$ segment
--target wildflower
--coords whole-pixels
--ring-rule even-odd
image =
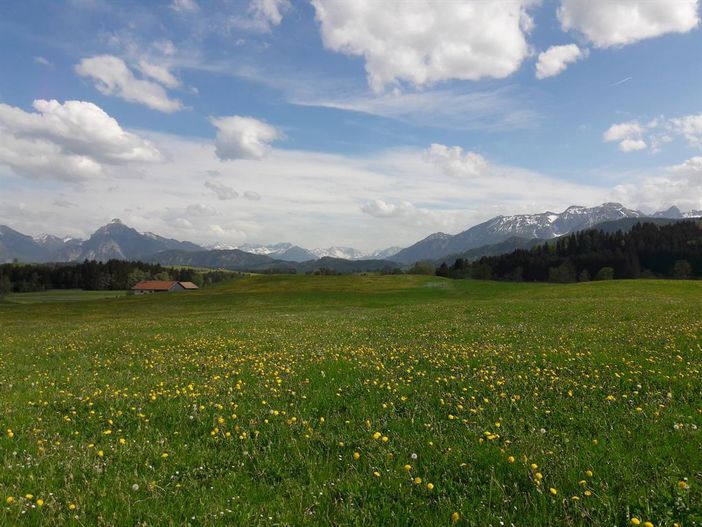
[[[515,460],[514,456],[509,456],[507,459],[508,463],[512,464],[516,461]]]
[[[418,485],[422,483],[422,478],[420,477],[415,477],[413,481],[414,481],[414,484]]]
[[[643,523],[643,526],[646,527],[654,527],[654,524],[652,522],[648,521],[647,521]]]
[[[590,470],[586,470],[586,472],[585,473],[587,477],[592,478],[593,476],[593,472]]]
[[[557,489],[556,489],[552,487],[549,490],[549,492],[552,494],[550,495],[556,496],[558,493]]]
[[[99,450],[97,453],[97,454],[99,457],[103,457],[104,456],[104,452],[103,450]]]
[[[682,480],[680,481],[679,481],[677,485],[679,489],[683,490],[687,490],[689,488],[689,484],[686,481]]]
[[[32,500],[34,496],[31,494],[26,494],[25,496],[25,500],[26,499],[30,501]]]
[[[6,504],[10,505],[15,501],[13,496],[8,496],[6,499]]]
[[[411,465],[407,464],[405,464],[403,468],[404,468],[404,470],[408,472],[411,471],[412,468]]]
[[[73,503],[69,503],[68,505],[68,509],[72,511],[73,511],[77,508],[75,504]]]
[[[133,492],[134,491],[135,492],[139,490],[139,485],[136,483],[134,483],[131,488]]]
[[[360,457],[360,453],[358,452],[354,452],[353,454],[353,458],[354,460],[358,460]]]
[[[380,477],[381,474],[379,473],[381,472],[375,471],[373,473],[374,476],[379,477]]]
[[[641,521],[636,517],[632,517],[630,521],[631,524],[636,526],[641,524]]]
[[[6,431],[7,437],[11,439],[14,437],[14,433],[11,428],[10,430],[9,427]]]
[[[44,504],[44,500],[42,499],[38,499],[36,500],[36,504],[38,507],[42,507]]]
[[[434,487],[433,483],[427,483],[427,488],[430,492],[431,491],[435,488]]]
[[[165,452],[161,455],[161,458],[165,459],[169,457],[169,454]]]
[[[374,440],[377,440],[381,438],[382,434],[379,432],[375,432],[372,437],[373,437]]]
[[[460,520],[460,514],[457,512],[453,512],[451,515],[451,522],[455,524],[456,523]]]

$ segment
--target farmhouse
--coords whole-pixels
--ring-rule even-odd
[[[145,280],[134,285],[131,290],[133,294],[141,294],[165,292],[173,292],[190,290],[194,290],[198,289],[198,286],[191,282],[172,281],[164,280]]]

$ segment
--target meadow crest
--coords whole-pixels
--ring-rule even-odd
[[[0,303],[0,525],[13,525],[626,525],[702,525],[702,283],[685,281],[615,281],[564,285],[493,283],[410,276],[249,277],[193,293],[27,304]]]

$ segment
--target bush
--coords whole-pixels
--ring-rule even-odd
[[[602,267],[598,272],[595,278],[595,280],[612,280],[614,277],[614,269],[611,267]]]
[[[427,275],[435,275],[436,269],[433,263],[428,261],[424,261],[422,262],[417,262],[408,270],[408,274]]]

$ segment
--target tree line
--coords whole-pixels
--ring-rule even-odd
[[[578,232],[530,249],[519,249],[504,255],[484,257],[472,262],[459,258],[451,265],[444,263],[436,271],[437,275],[446,277],[522,281],[576,282],[596,279],[659,278],[702,278],[702,221],[682,221],[666,225],[658,225],[651,223],[638,223],[628,232],[618,231],[611,233],[596,229]]]
[[[0,296],[12,292],[33,292],[54,289],[115,290],[126,290],[142,280],[163,280],[190,281],[201,287],[228,279],[237,274],[230,271],[202,271],[186,268],[167,268],[157,264],[116,260],[110,260],[106,262],[91,261],[87,260],[81,263],[71,264],[24,264],[10,263],[0,265]]]

